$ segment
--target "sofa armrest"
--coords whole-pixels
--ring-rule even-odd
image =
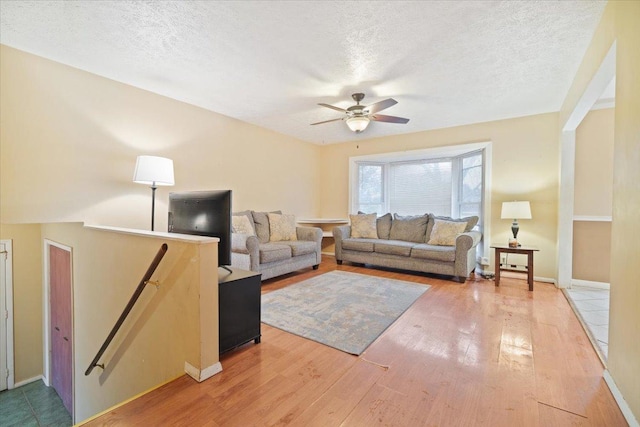
[[[459,250],[465,252],[474,247],[477,246],[481,239],[482,235],[479,231],[472,231],[466,232],[461,234],[457,236],[456,241],[456,257]]]
[[[258,271],[259,259],[259,241],[257,236],[253,235],[236,233],[232,233],[231,249],[233,253],[238,253],[246,255],[249,255],[249,267],[251,271]]]
[[[232,233],[232,237],[231,248],[232,252],[246,254],[253,256],[258,256],[259,245],[259,241],[257,236],[248,234]]]
[[[476,259],[475,260],[476,252],[476,247],[482,238],[482,234],[477,231],[471,231],[469,232],[463,233],[457,236],[456,241],[455,268],[455,276],[465,278],[475,269]]]
[[[323,232],[321,228],[317,227],[306,227],[296,227],[297,239],[304,241],[312,241],[316,243],[316,260],[317,264],[320,264],[321,260],[322,244]]]
[[[313,241],[321,243],[322,239],[322,230],[318,227],[302,227],[298,226],[300,227],[296,227],[297,240],[309,241]]]
[[[351,225],[346,225],[344,226],[338,226],[334,227],[332,231],[334,239],[335,247],[335,257],[336,261],[342,261],[342,243],[343,239],[349,238],[351,233]]]

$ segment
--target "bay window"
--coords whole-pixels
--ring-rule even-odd
[[[363,160],[355,160],[357,170],[355,183],[352,183],[352,194],[351,208],[352,212],[376,213],[382,215],[388,212],[404,215],[420,215],[431,213],[440,216],[460,217],[479,216],[478,228],[482,231],[483,226],[484,186],[484,149],[440,157],[419,157],[397,159],[390,155],[388,161],[381,158],[375,161]]]

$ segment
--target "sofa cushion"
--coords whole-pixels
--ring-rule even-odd
[[[315,253],[317,245],[316,242],[310,241],[289,241],[287,242],[281,242],[278,244],[285,244],[291,247],[292,252],[292,256],[299,256],[308,254]]]
[[[410,256],[411,250],[415,243],[411,242],[401,241],[395,240],[391,240],[385,241],[379,240],[374,243],[374,252],[379,253],[403,256]]]
[[[292,249],[290,245],[279,243],[263,243],[265,244],[260,244],[259,248],[260,264],[278,261],[287,259],[292,257]]]
[[[260,243],[268,243],[270,236],[270,232],[268,216],[268,212],[261,212],[251,211],[252,216],[254,221],[256,234],[258,238]],[[271,213],[281,214],[282,213],[279,209],[278,211],[272,211]]]
[[[425,244],[418,244],[413,246],[411,250],[411,257],[415,258],[435,260],[438,261],[451,262],[455,261],[455,246],[441,246]]]
[[[376,240],[370,239],[363,239],[349,238],[342,241],[342,247],[343,249],[359,251],[364,252],[374,252],[374,241]]]
[[[253,233],[240,233],[243,234],[251,234],[255,235],[255,224],[253,218],[252,213],[249,209],[245,211],[241,211],[232,213],[232,225],[233,223],[234,217],[239,216],[245,216],[248,220],[251,226],[252,232]]]
[[[279,241],[297,241],[296,224],[295,216],[290,214],[282,214],[268,213],[270,236],[270,242]]]
[[[377,226],[377,233],[379,239],[390,239],[390,233],[392,225],[392,215],[389,213],[377,218],[376,224]]]
[[[428,241],[431,235],[433,227],[435,223],[435,219],[445,220],[446,221],[461,222],[465,222],[466,226],[463,232],[467,232],[472,230],[478,222],[479,218],[478,216],[472,216],[468,217],[458,218],[457,219],[445,216],[436,216],[432,214],[428,214],[430,215],[430,221],[427,229],[426,236],[426,241]]]
[[[432,230],[430,237],[427,243],[431,245],[443,245],[450,246],[455,245],[456,237],[465,230],[466,224],[465,222],[451,221],[447,221],[439,219],[435,219],[435,223]]]
[[[397,214],[394,214],[390,232],[389,239],[406,241],[407,242],[424,243],[425,241],[426,232],[429,219],[429,215],[428,214],[416,216],[401,216]]]
[[[253,225],[248,216],[244,215],[232,215],[232,232],[234,233],[251,235],[255,235],[255,231]]]
[[[351,237],[356,238],[370,238],[374,239],[378,238],[377,230],[376,221],[377,214],[373,213],[374,214],[367,214],[349,215],[350,219],[351,229]]]

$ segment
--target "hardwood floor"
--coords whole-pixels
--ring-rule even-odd
[[[563,294],[551,284],[536,283],[533,293],[528,291],[526,280],[503,277],[498,289],[492,281],[477,278],[461,284],[428,276],[347,265],[337,266],[333,257],[325,257],[319,269],[263,282],[262,289],[265,293],[332,270],[342,270],[428,284],[433,286],[359,357],[345,353],[265,325],[261,344],[248,344],[221,357],[223,372],[199,384],[186,375],[86,424],[90,426],[107,425],[274,426],[278,425],[305,426],[621,426],[627,425],[602,377],[603,366]]]

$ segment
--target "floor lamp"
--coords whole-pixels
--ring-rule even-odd
[[[142,155],[137,157],[133,180],[136,183],[149,185],[152,190],[151,230],[154,231],[155,199],[155,193],[158,186],[174,186],[174,181],[173,160],[162,157]]]

